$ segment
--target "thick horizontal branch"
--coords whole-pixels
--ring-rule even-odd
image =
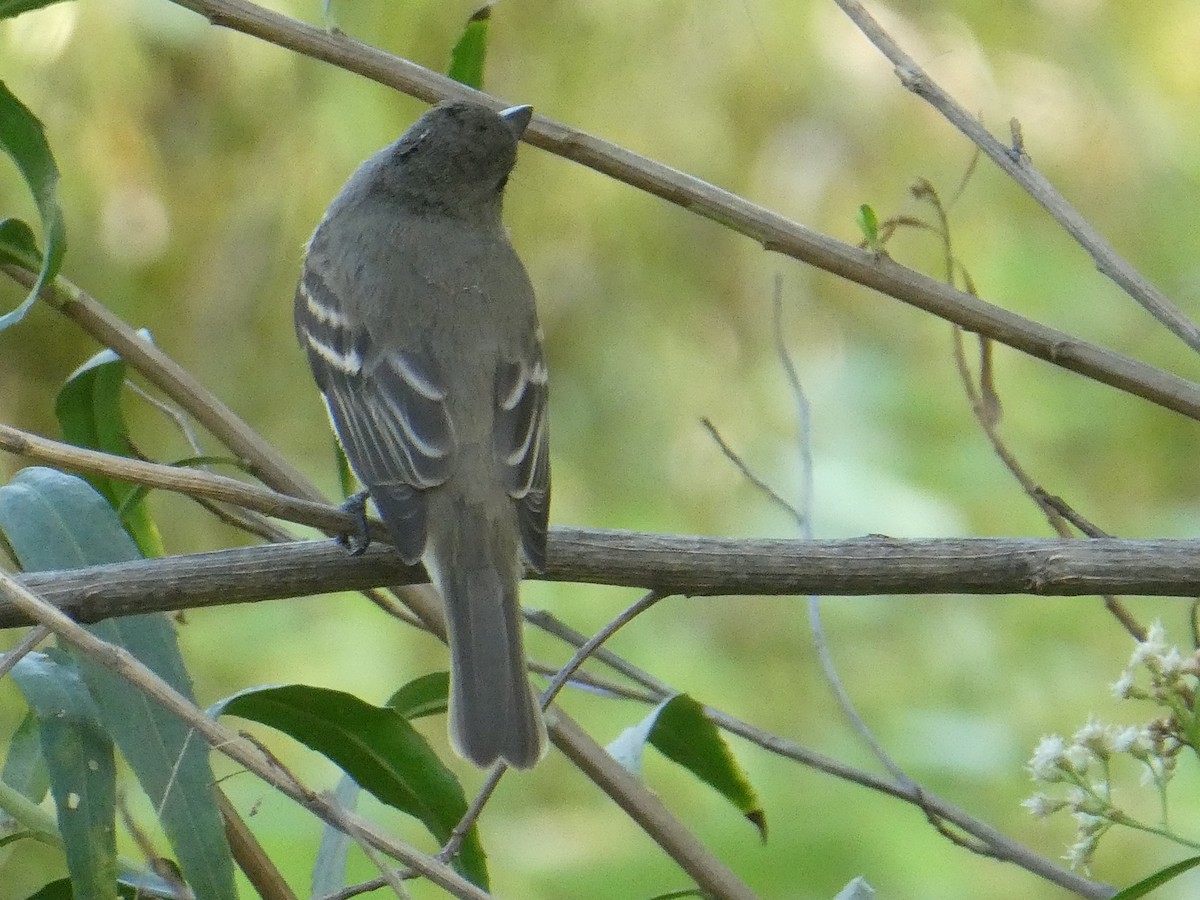
[[[1174,540],[981,538],[904,540],[881,537],[812,541],[697,537],[558,527],[551,534],[546,580],[635,587],[680,595],[739,595],[1026,594],[1049,596],[1124,594],[1200,597],[1200,540]],[[229,550],[22,576],[22,582],[29,588],[81,621],[147,612],[252,602],[426,581],[422,568],[405,566],[387,545],[377,544],[361,557],[352,557],[334,542],[310,541]],[[0,602],[0,628],[30,623],[12,607]]]

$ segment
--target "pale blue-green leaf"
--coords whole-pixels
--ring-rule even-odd
[[[323,827],[321,839],[312,872],[310,897],[319,898],[338,892],[346,886],[346,866],[349,850],[353,843],[352,838],[343,831],[326,823]],[[342,775],[333,793],[333,799],[341,808],[352,811],[356,808],[361,789],[350,775]]]
[[[19,661],[10,674],[38,717],[40,742],[48,771],[74,896],[99,900],[114,897],[118,871],[115,836],[116,774],[113,742],[99,721],[98,712],[76,666],[67,654],[31,652]]]

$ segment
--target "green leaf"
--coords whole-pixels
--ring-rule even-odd
[[[862,204],[859,208],[856,220],[862,234],[865,246],[873,251],[877,251],[881,249],[877,214],[869,204]]]
[[[121,406],[127,366],[113,351],[105,349],[80,366],[68,379],[56,398],[55,411],[65,440],[77,446],[126,457],[136,457]],[[137,486],[101,475],[85,475],[86,480],[109,501],[138,545],[143,556],[156,557],[164,554],[161,537],[145,503],[141,502],[145,495]],[[148,342],[152,339],[144,328],[137,333]]]
[[[123,880],[116,885],[116,895],[124,900],[144,900],[148,897],[176,897],[176,893],[160,879],[157,883],[152,884]],[[35,894],[30,896],[27,900],[74,900],[70,879],[61,879],[47,884]]]
[[[116,793],[116,773],[113,742],[100,723],[98,712],[76,666],[67,654],[32,652],[20,660],[12,670],[12,677],[38,717],[41,744],[48,771],[74,894],[88,899],[113,897],[118,872],[115,835]]]
[[[41,289],[58,274],[66,244],[65,227],[57,199],[58,171],[44,133],[42,123],[0,81],[0,147],[13,159],[32,194],[40,216],[46,247],[36,282],[27,298],[15,309],[0,317],[0,332],[20,321],[32,305]],[[48,4],[10,1],[0,6],[0,15],[13,14]]]
[[[0,18],[7,18],[12,17],[24,12],[30,11],[51,5],[62,0],[0,0]]]
[[[34,466],[21,470],[7,485],[0,487],[0,528],[24,571],[41,571],[82,567],[95,564],[140,558],[137,547],[117,520],[111,506],[82,479],[49,468]]]
[[[448,73],[449,77],[472,88],[482,90],[487,47],[488,28],[492,6],[488,5],[478,10],[469,18],[462,34],[452,50]]]
[[[448,707],[449,685],[449,672],[433,672],[406,683],[389,698],[385,705],[411,720],[430,715],[446,713]]]
[[[36,715],[31,709],[25,715],[12,737],[0,779],[5,784],[35,803],[40,803],[49,788],[48,774],[41,751]]]
[[[60,879],[47,884],[36,893],[30,896],[27,900],[73,900],[73,893],[70,879]]]
[[[765,841],[767,834],[765,816],[754,790],[723,739],[719,730],[705,715],[703,706],[684,694],[678,694],[659,705],[638,724],[627,729],[608,747],[608,752],[629,771],[640,779],[642,750],[648,741],[669,759],[686,769],[718,792],[758,829],[761,838]]]
[[[15,264],[30,270],[37,270],[42,266],[42,256],[37,247],[36,238],[32,230],[26,223],[18,219],[9,218],[0,221],[0,263]]]
[[[384,803],[418,819],[443,844],[468,808],[460,783],[404,717],[392,709],[373,706],[352,695],[338,691],[303,685],[289,685],[248,690],[214,704],[209,715],[230,714],[257,721],[283,732],[333,761],[363,788]],[[486,860],[474,827],[463,843],[457,864],[464,875],[482,887],[487,888]]]
[[[156,810],[188,883],[198,896],[218,900],[235,898],[232,862],[215,798],[206,745],[191,733],[191,729],[115,673],[86,659],[78,666],[99,709],[100,718],[129,763]],[[139,559],[138,549],[104,498],[80,478],[41,467],[23,469],[10,483],[0,489],[0,527],[25,571],[70,568]],[[126,649],[191,700],[191,686],[170,620],[159,613],[103,621],[87,628],[96,636]]]
[[[1200,856],[1194,856],[1171,865],[1127,888],[1114,895],[1110,900],[1134,900],[1145,896],[1155,889],[1169,882],[1184,873],[1200,865]]]

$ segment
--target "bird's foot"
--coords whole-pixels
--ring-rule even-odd
[[[352,556],[360,556],[367,550],[371,542],[366,511],[366,501],[369,496],[369,491],[363,490],[353,495],[341,504],[340,508],[354,517],[357,525],[355,532],[338,535],[336,539]]]

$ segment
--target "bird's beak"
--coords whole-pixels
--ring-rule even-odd
[[[516,139],[520,139],[529,123],[533,113],[533,108],[529,105],[519,105],[502,110],[499,114],[511,131]]]

